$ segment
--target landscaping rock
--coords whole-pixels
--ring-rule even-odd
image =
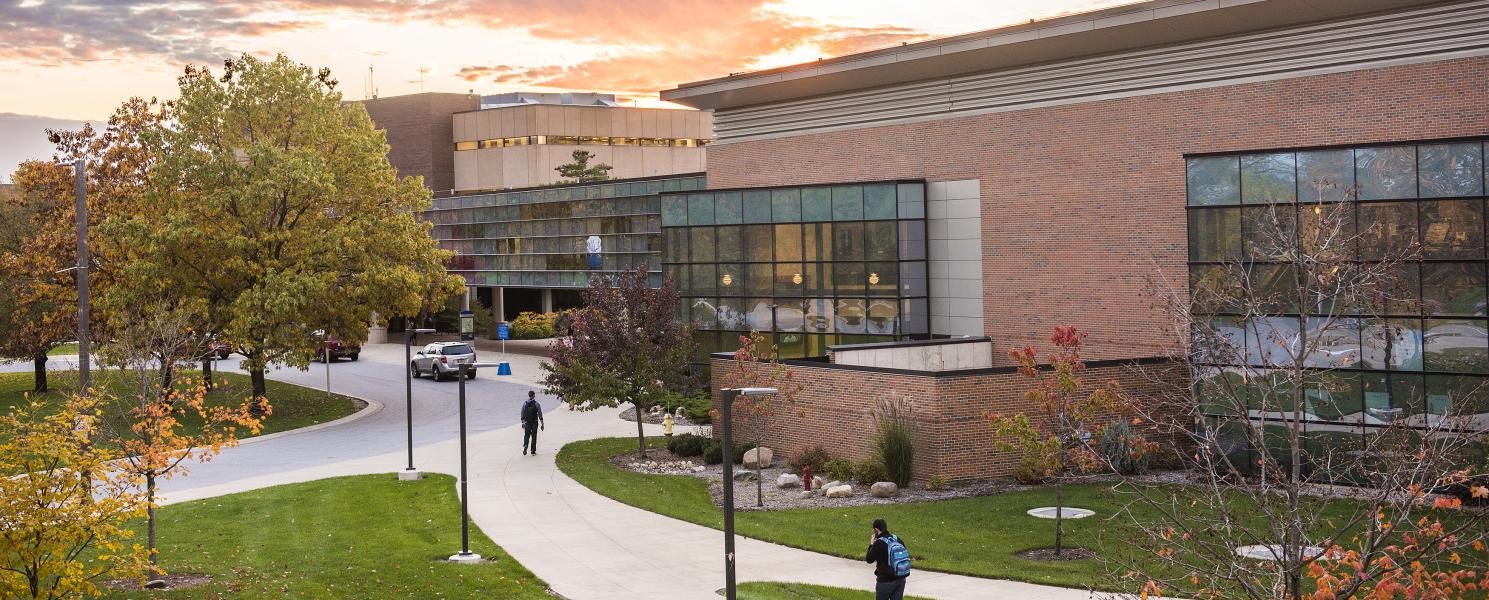
[[[776,481],[776,487],[782,489],[800,487],[801,483],[800,477],[796,475],[788,473],[784,473],[779,476]]]
[[[812,486],[814,490],[824,487],[825,481],[822,477],[818,476],[812,476]]]
[[[826,496],[829,498],[843,498],[850,497],[854,494],[851,485],[838,485],[840,486],[829,487],[826,492]]]
[[[873,497],[880,498],[890,498],[895,496],[898,492],[898,486],[892,482],[877,482],[872,485],[870,493]]]
[[[811,498],[819,492],[807,491],[802,491],[798,496],[799,499],[807,499]]]
[[[751,482],[756,480],[756,474],[752,471],[745,471],[743,472],[735,473],[733,477],[735,482]]]
[[[760,447],[746,451],[743,457],[742,466],[752,469],[757,468],[767,468],[773,463],[773,451],[767,447]]]
[[[692,470],[692,472],[697,473],[701,473],[706,470],[706,466],[702,465],[695,465]]]
[[[143,587],[146,589],[150,589],[154,590],[161,589],[165,589],[167,586],[167,582],[163,580],[159,579],[154,579],[156,580],[151,580],[145,583]]]
[[[822,489],[828,489],[842,485],[843,485],[843,482],[837,480],[833,480],[825,483],[826,484],[815,484],[814,482],[814,487]]]

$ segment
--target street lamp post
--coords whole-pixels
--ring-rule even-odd
[[[735,399],[740,396],[751,396],[772,394],[779,391],[775,388],[726,388],[721,390],[721,404],[723,460],[724,518],[726,573],[726,600],[736,600],[735,548],[734,543],[733,459],[732,429],[731,425],[732,405]]]
[[[75,179],[75,204],[77,271],[76,279],[78,299],[79,389],[81,394],[87,395],[91,386],[90,369],[90,312],[89,279],[91,258],[89,253],[88,236],[88,220],[86,198],[86,179],[87,163],[86,159],[79,159],[73,163]]]
[[[460,363],[458,375],[459,389],[458,400],[460,451],[460,483],[462,548],[460,552],[449,557],[450,562],[475,562],[481,559],[480,555],[469,551],[469,520],[468,511],[469,501],[467,468],[466,383],[470,369],[498,366],[494,363],[472,363]]]
[[[435,329],[416,329],[405,325],[405,363],[408,367],[405,373],[406,377],[406,409],[407,431],[407,453],[408,463],[406,469],[399,474],[399,479],[404,481],[421,479],[421,472],[414,467],[413,452],[412,396],[412,377],[414,369],[411,358],[411,344],[415,335],[423,333],[433,333]]]

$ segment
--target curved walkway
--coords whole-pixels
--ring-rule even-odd
[[[583,413],[559,409],[555,399],[543,398],[548,429],[540,434],[540,455],[522,456],[516,418],[520,401],[538,378],[537,357],[509,355],[517,376],[498,381],[486,371],[468,387],[471,517],[488,536],[569,600],[630,600],[645,598],[716,600],[724,579],[722,532],[621,504],[585,488],[556,469],[554,454],[564,443],[598,437],[635,435],[634,423],[619,420],[617,408]],[[365,348],[360,362],[332,365],[332,390],[383,404],[382,410],[341,424],[228,449],[211,463],[192,465],[191,475],[166,482],[161,491],[167,502],[180,502],[270,486],[347,475],[396,472],[405,468],[405,407],[401,346],[383,345]],[[869,590],[872,584],[871,566],[859,562],[737,537],[739,580],[795,581]],[[458,474],[458,427],[455,417],[456,382],[415,381],[415,464],[424,471]],[[1075,600],[1091,597],[1086,591],[919,571],[910,578],[909,593],[945,600]],[[309,371],[273,371],[269,377],[318,388],[325,386],[324,365],[313,365]],[[502,360],[483,350],[483,360]],[[856,538],[843,543],[854,548],[860,545]]]

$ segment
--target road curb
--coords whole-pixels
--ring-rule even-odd
[[[239,447],[306,433],[310,433],[324,429],[348,424],[377,413],[385,408],[383,403],[345,394],[338,394],[344,397],[351,398],[365,402],[367,406],[357,412],[332,421],[265,435],[242,439],[237,442]]]

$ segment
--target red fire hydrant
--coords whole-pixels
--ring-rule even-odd
[[[812,474],[810,466],[808,465],[803,466],[802,472],[804,491],[811,491],[812,487]]]

